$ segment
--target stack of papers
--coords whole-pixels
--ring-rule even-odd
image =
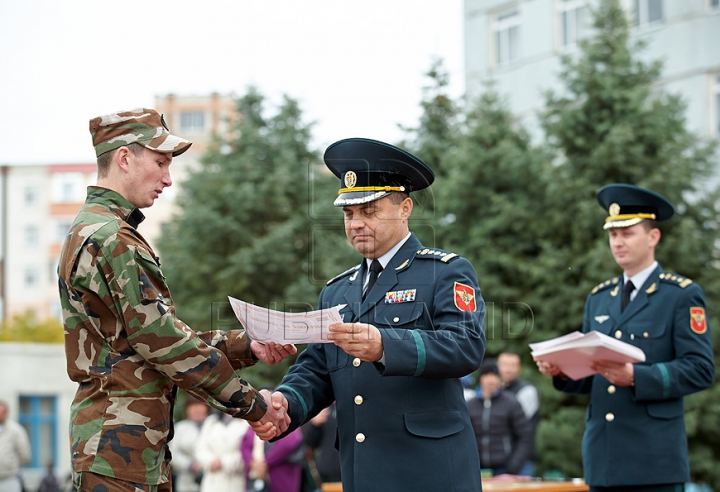
[[[594,360],[609,360],[624,363],[645,362],[645,353],[639,348],[608,336],[597,331],[591,331],[585,334],[576,331],[569,334],[544,342],[529,344],[534,359],[551,363],[557,366],[571,379],[576,380],[589,376],[595,373],[589,366]]]

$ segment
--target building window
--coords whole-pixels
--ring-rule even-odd
[[[50,261],[49,264],[49,273],[48,278],[51,279],[52,284],[56,284],[58,279],[58,274],[59,258],[55,258],[55,259]]]
[[[26,226],[25,231],[25,244],[26,248],[34,248],[38,246],[39,240],[38,228],[35,226],[29,225],[31,226]]]
[[[53,396],[20,396],[19,423],[24,426],[29,435],[32,452],[32,462],[27,466],[36,467],[46,467],[50,462],[58,464],[58,429],[57,398]]]
[[[39,276],[38,271],[36,267],[31,266],[25,269],[25,286],[28,288],[34,288],[38,286],[39,280]]]
[[[647,25],[663,21],[663,15],[662,0],[634,0],[634,25],[636,26]]]
[[[204,112],[200,111],[184,111],[186,112],[181,112],[180,119],[181,130],[185,132],[195,132],[195,133],[204,131]]]
[[[34,185],[30,185],[25,187],[24,193],[25,205],[28,206],[32,206],[36,204],[38,200],[38,188]]]
[[[590,21],[589,11],[584,0],[562,0],[559,4],[560,20],[561,26],[562,46],[568,46],[574,44],[579,40],[587,37],[590,31]]]
[[[519,41],[519,31],[520,19],[517,10],[509,10],[498,13],[493,24],[493,32],[495,48],[495,61],[497,65],[503,65],[508,63],[518,57]]]
[[[67,173],[57,173],[53,175],[53,194],[52,198],[54,203],[79,203],[83,202],[85,198],[84,181],[82,173],[69,172]]]

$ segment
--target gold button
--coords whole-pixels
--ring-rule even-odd
[[[361,405],[363,402],[364,401],[362,396],[360,395],[358,395],[354,397],[354,401],[356,405]]]
[[[616,339],[620,339],[622,336],[622,332],[619,330],[617,330],[614,335]]]
[[[648,338],[649,337],[649,333],[648,332],[644,332],[643,335],[644,338]]]
[[[610,413],[607,413],[605,417],[606,419],[606,421],[611,422],[613,421],[615,417],[613,413],[609,412]]]
[[[360,366],[361,362],[362,361],[358,358],[354,358],[352,364],[353,362],[353,366],[358,367]]]
[[[364,442],[365,438],[365,435],[362,433],[358,433],[356,436],[356,441],[360,443]]]
[[[400,318],[399,317],[395,317],[394,316],[393,321],[396,323],[400,321]]]
[[[609,387],[608,385],[607,392],[610,394],[614,394],[616,391],[616,387],[614,385],[610,385]]]

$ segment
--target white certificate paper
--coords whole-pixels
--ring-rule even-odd
[[[249,338],[261,342],[275,342],[280,344],[333,343],[327,339],[328,327],[332,324],[344,322],[339,312],[343,305],[335,306],[331,308],[302,313],[289,313],[267,309],[234,298],[228,297],[235,315],[246,330]]]

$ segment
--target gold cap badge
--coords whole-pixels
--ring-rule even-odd
[[[357,181],[357,176],[355,172],[351,171],[347,171],[345,174],[344,179],[344,183],[346,188],[352,188],[356,185]]]

